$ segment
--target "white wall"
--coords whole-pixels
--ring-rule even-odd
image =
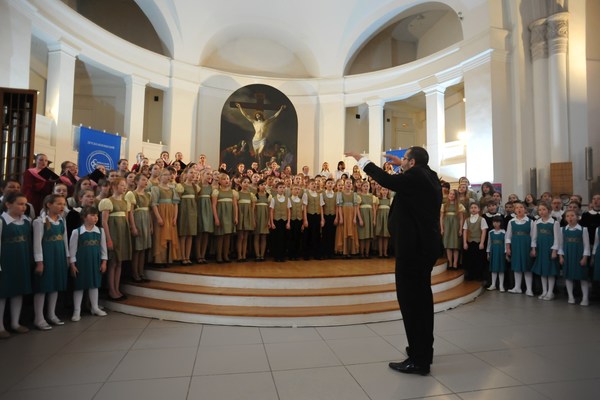
[[[455,13],[451,11],[448,11],[445,16],[440,19],[430,30],[421,37],[418,43],[416,58],[419,59],[428,56],[453,44],[459,42],[463,39],[462,31],[460,22],[457,22],[457,17]]]
[[[466,130],[465,123],[465,104],[463,101],[464,94],[461,92],[445,97],[445,142],[451,142],[460,140],[459,132],[463,132]]]
[[[365,47],[361,49],[359,53],[353,61],[351,67],[346,73],[350,75],[379,70],[392,67],[392,44],[393,40],[386,30],[372,39]],[[415,60],[409,58],[409,61]]]
[[[594,180],[597,181],[600,176],[600,40],[587,40],[586,44],[587,62],[587,96],[588,118],[588,134],[589,146],[593,147],[594,167]],[[596,38],[600,37],[600,26],[598,22],[600,19],[600,2],[592,0],[586,1],[587,9],[586,33],[588,38]]]
[[[0,56],[0,87],[4,87],[25,89],[29,89],[29,73],[30,55],[32,24],[30,20],[10,5],[9,1],[0,1]]]
[[[361,153],[365,152],[369,153],[369,118],[368,107],[366,105],[359,107],[350,107],[346,109],[345,130],[344,150],[353,151],[357,151]],[[340,160],[326,160],[332,165]],[[360,118],[356,118],[357,114]]]
[[[299,77],[305,77],[309,75],[301,59],[289,49],[274,41],[264,39],[250,38],[239,38],[220,46],[202,60],[202,64],[208,67],[220,70],[253,75],[269,75],[268,71],[278,71],[278,76]]]
[[[163,140],[163,111],[165,94],[162,90],[146,86],[144,110],[144,122],[143,141],[157,144],[161,144]],[[158,101],[155,101],[155,97],[157,97]]]

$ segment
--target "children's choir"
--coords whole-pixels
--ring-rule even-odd
[[[98,292],[104,278],[108,297],[117,301],[127,298],[120,290],[122,270],[127,264],[133,282],[148,282],[144,271],[147,264],[163,269],[175,263],[182,265],[205,264],[214,259],[217,263],[263,261],[268,257],[276,261],[345,258],[389,257],[388,217],[394,194],[358,173],[347,176],[342,162],[334,175],[324,167],[322,174],[312,177],[302,173],[291,175],[289,167],[280,172],[277,164],[260,172],[255,164],[246,171],[242,163],[230,177],[224,166],[220,171],[211,170],[204,155],[197,164],[178,161],[179,168],[169,166],[168,154],[151,165],[138,166],[136,172],[108,171],[97,182],[89,177],[76,178],[75,182],[58,182],[37,211],[20,191],[20,182],[11,180],[2,183],[3,199],[0,220],[0,316],[9,303],[10,327],[0,317],[0,338],[10,337],[9,330],[24,334],[28,329],[19,322],[24,295],[33,294],[34,326],[42,331],[63,324],[55,312],[58,293],[73,287],[73,321],[80,321],[84,290],[88,292],[91,315],[107,315],[98,305]],[[444,200],[440,213],[440,226],[449,269],[464,268],[466,279],[490,282],[487,289],[523,293],[534,296],[534,282],[542,281],[540,299],[551,300],[555,297],[557,279],[563,275],[570,303],[576,303],[574,285],[579,282],[582,305],[589,305],[590,279],[600,281],[599,229],[600,225],[600,195],[594,195],[587,211],[581,214],[581,198],[574,196],[564,211],[562,200],[545,193],[538,203],[530,194],[522,202],[512,193],[502,205],[502,195],[486,182],[479,196],[470,189],[467,178],[461,178],[457,191],[443,183]]]
[[[538,201],[529,193],[522,202],[516,194],[509,194],[506,204],[501,204],[502,195],[487,182],[482,185],[482,198],[477,200],[477,194],[470,194],[467,183],[460,181],[457,192],[446,185],[445,199],[440,212],[440,228],[444,236],[443,245],[446,249],[449,268],[456,268],[461,262],[465,272],[465,279],[483,281],[489,285],[486,289],[525,295],[543,300],[554,300],[557,292],[557,279],[563,278],[569,304],[589,305],[591,281],[600,281],[599,246],[598,230],[600,226],[600,194],[594,194],[586,212],[581,211],[581,197],[577,195],[567,198],[554,197],[546,191]],[[457,220],[463,220],[463,252],[456,249],[461,232],[456,230]],[[487,253],[487,259],[480,256],[484,248]],[[580,300],[575,299],[579,288]],[[470,215],[465,217],[468,208]]]

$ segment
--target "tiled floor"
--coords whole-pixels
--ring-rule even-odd
[[[406,339],[401,321],[351,326],[311,328],[263,328],[198,325],[152,320],[113,313],[104,318],[86,316],[78,323],[68,323],[49,332],[33,332],[0,341],[0,399],[114,399],[293,400],[297,399],[372,400],[429,398],[434,399],[507,399],[514,400],[561,399],[576,400],[600,398],[600,306],[583,307],[567,304],[565,299],[547,302],[523,296],[493,292],[485,294],[474,302],[436,315],[436,353],[430,377],[406,376],[387,368],[388,361],[405,359]]]

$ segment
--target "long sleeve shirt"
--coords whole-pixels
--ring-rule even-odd
[[[75,263],[77,262],[76,253],[77,255],[79,236],[87,232],[95,232],[101,234],[101,239],[100,243],[101,249],[100,253],[101,257],[101,260],[108,260],[108,254],[106,242],[106,237],[103,229],[101,229],[95,226],[90,231],[86,230],[85,224],[79,228],[74,230],[71,235],[69,243],[70,253],[70,262]]]
[[[44,233],[44,226],[47,220],[48,222],[54,225],[58,225],[62,220],[64,229],[63,236],[64,243],[65,249],[65,253],[69,258],[69,253],[67,233],[66,222],[60,217],[55,221],[50,218],[44,213],[34,220],[32,224],[33,228],[33,244],[34,262],[43,262],[42,240]]]

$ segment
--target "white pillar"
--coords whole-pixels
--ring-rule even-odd
[[[320,171],[321,163],[327,161],[330,165],[330,169],[334,170],[339,160],[345,160],[344,151],[360,151],[363,149],[345,149],[345,108],[343,95],[335,94],[319,94],[318,105],[318,154],[315,155],[311,173],[313,176]],[[299,132],[299,148],[301,145],[301,132]],[[301,168],[301,164],[297,167]]]
[[[535,145],[535,165],[537,172],[537,188],[530,188],[530,191],[540,193],[550,190],[550,169],[551,157],[550,142],[548,139],[548,135],[550,124],[550,114],[548,106],[548,48],[546,38],[547,29],[546,22],[546,17],[533,22],[528,26],[531,32],[530,45],[533,68],[532,74],[533,84],[534,131]]]
[[[425,89],[426,107],[427,143],[427,150],[429,154],[429,166],[436,171],[440,171],[443,154],[443,149],[445,142],[445,98],[444,96],[445,88],[441,86],[434,87]]]
[[[381,99],[366,100],[369,108],[369,151],[368,158],[376,164],[376,165],[381,166],[383,161],[382,153],[383,149],[384,118],[384,101]]]
[[[515,142],[513,115],[511,111],[510,73],[507,51],[500,49],[484,53],[465,64],[463,72],[466,103],[465,110],[467,143],[466,150],[466,175],[472,183],[480,183],[487,181],[502,183],[504,191],[514,185],[515,179],[519,173],[518,162],[520,151],[518,146]]]
[[[585,178],[585,147],[589,146],[593,148],[595,161],[593,166],[596,172],[591,176],[596,177],[600,174],[599,152],[600,148],[600,138],[595,121],[597,117],[593,114],[598,108],[594,95],[598,93],[596,84],[590,82],[598,75],[592,66],[593,62],[588,65],[586,49],[588,41],[594,42],[598,39],[587,35],[587,25],[597,23],[597,18],[589,18],[589,2],[569,2],[568,73],[569,119],[570,159],[573,163],[574,186],[573,191],[582,195],[584,203],[591,201],[591,188]],[[588,66],[590,73],[588,77]]]
[[[198,160],[198,154],[192,154],[193,135],[195,131],[196,121],[196,107],[199,85],[195,83],[178,78],[171,78],[170,86],[165,95],[163,126],[163,138],[162,142],[167,146],[166,149],[170,154],[172,158],[176,152],[182,152],[184,160]],[[214,132],[215,140],[218,138],[218,132]]]
[[[568,37],[568,19],[569,15],[566,11],[549,16],[547,20],[547,32],[549,56],[549,81],[548,79],[550,115],[551,119],[550,130],[551,135],[550,142],[552,162],[565,162],[570,160],[569,139],[568,103],[567,82],[567,59]]]
[[[5,87],[23,89],[29,89],[29,79],[32,25],[30,20],[24,13],[19,10],[9,1],[0,1],[0,39],[0,72],[0,87]]]
[[[129,160],[131,166],[135,161],[136,154],[142,151],[144,121],[145,99],[145,91],[148,81],[139,77],[134,75],[124,77],[126,88],[125,104],[124,117],[124,132],[128,140],[126,156]]]
[[[78,51],[65,43],[60,42],[48,46],[49,48],[48,59],[48,71],[46,105],[46,116],[50,117],[53,121],[51,144],[55,146],[56,150],[56,154],[54,162],[58,164],[63,161],[68,160],[74,161],[73,138],[72,134],[73,128],[72,122],[73,112],[74,90],[74,82],[75,62]]]

